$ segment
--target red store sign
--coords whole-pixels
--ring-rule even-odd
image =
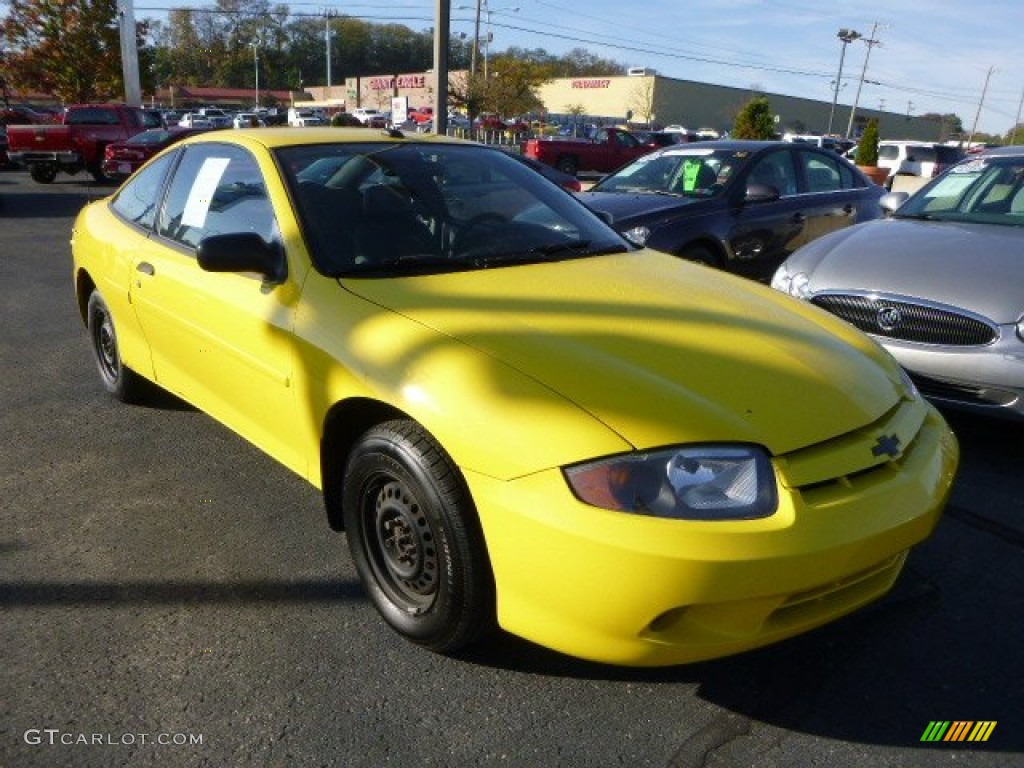
[[[572,81],[571,88],[576,89],[608,88],[610,84],[610,79],[578,79]]]
[[[371,90],[392,90],[397,86],[398,88],[413,89],[426,87],[426,75],[402,75],[397,77],[374,77],[369,79],[369,86]]]

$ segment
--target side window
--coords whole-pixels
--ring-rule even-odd
[[[111,209],[119,216],[130,223],[136,224],[148,230],[153,229],[160,193],[167,173],[176,155],[173,153],[162,156],[128,179],[117,192],[111,203]]]
[[[757,161],[751,171],[748,182],[767,185],[776,188],[782,196],[794,195],[797,191],[796,174],[790,150],[786,149],[773,152]]]
[[[158,223],[158,234],[193,249],[205,237],[218,234],[256,233],[269,243],[278,237],[277,225],[262,175],[254,158],[246,151],[238,147],[212,144],[189,147],[184,150],[184,157],[174,173]]]
[[[830,158],[812,153],[805,152],[800,154],[807,186],[807,191],[811,193],[818,193],[836,191],[843,188],[842,178],[840,174],[838,161]]]

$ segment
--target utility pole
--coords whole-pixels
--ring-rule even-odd
[[[434,72],[436,79],[436,83],[434,91],[434,130],[437,135],[443,136],[447,134],[448,116],[448,89],[450,18],[450,0],[435,0],[435,23],[433,52],[434,56]]]
[[[995,70],[994,66],[989,68],[986,76],[978,108],[967,143],[967,149],[970,149],[977,127],[980,117],[991,76]]]
[[[123,78],[125,91],[125,102],[132,106],[142,106],[142,100],[139,67],[133,0],[121,0],[121,6],[118,14]]]
[[[1019,103],[1016,117],[1009,144],[1014,145],[1016,141],[1017,130],[1020,123],[1022,110],[1024,107],[1024,91],[1022,91],[1021,99]]]
[[[858,105],[862,87],[865,81],[866,72],[871,51],[874,45],[880,45],[880,41],[874,38],[878,27],[878,22],[874,22],[872,30],[869,38],[863,39],[867,46],[867,50],[853,105],[851,110],[845,138],[849,139],[853,129],[854,119]]]

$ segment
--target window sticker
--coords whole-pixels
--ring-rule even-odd
[[[705,156],[713,154],[714,150],[706,148],[674,148],[664,151],[661,156],[686,156],[690,157]]]
[[[207,158],[200,169],[192,186],[182,216],[182,225],[188,227],[203,228],[205,223],[212,199],[218,185],[230,161],[228,158]]]

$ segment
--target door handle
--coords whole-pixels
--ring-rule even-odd
[[[136,267],[136,270],[141,273],[151,276],[155,275],[155,269],[151,263],[143,261],[138,263]]]

